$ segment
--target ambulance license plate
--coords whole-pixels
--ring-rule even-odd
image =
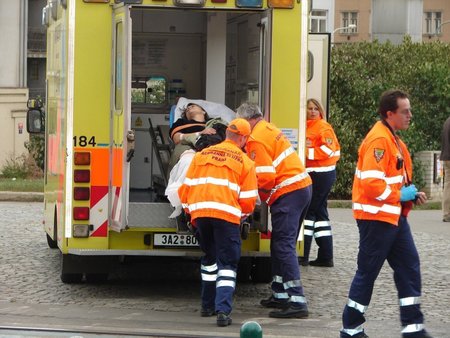
[[[174,234],[158,233],[154,235],[154,246],[157,247],[198,247],[198,242],[196,238],[192,235],[178,234]]]

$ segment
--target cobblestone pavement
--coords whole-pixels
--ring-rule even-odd
[[[167,312],[195,314],[197,319],[199,308],[199,284],[197,280],[186,277],[186,271],[197,267],[197,262],[185,261],[182,273],[170,260],[158,269],[136,263],[132,266],[122,265],[106,284],[62,284],[59,278],[59,251],[48,248],[42,226],[42,203],[0,202],[0,292],[0,325],[6,325],[11,318],[7,314],[13,315],[15,311],[20,315],[19,306],[62,306],[78,306],[84,309],[101,308],[112,313],[119,310],[130,314],[137,311],[154,311],[159,314]],[[333,222],[335,258],[335,268],[302,267],[302,279],[310,311],[309,319],[284,322],[267,318],[267,310],[257,305],[260,299],[269,295],[269,284],[238,283],[233,315],[236,323],[255,318],[262,324],[292,325],[294,330],[298,326],[298,337],[337,337],[340,326],[340,319],[350,283],[355,271],[358,239],[357,229],[348,209],[330,209]],[[418,223],[412,226],[416,243],[421,259],[423,291],[422,306],[429,330],[437,337],[450,337],[450,230],[450,224],[440,222],[440,211],[414,211],[410,218],[411,223]],[[390,268],[385,265],[376,283],[374,292],[368,312],[366,329],[371,338],[399,337],[400,326],[396,292]],[[423,222],[434,222],[434,231],[429,232]],[[236,327],[223,329],[232,336],[237,336]],[[275,329],[268,329],[269,336],[282,337]],[[313,244],[312,260],[316,249]]]

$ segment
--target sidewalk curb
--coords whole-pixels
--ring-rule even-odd
[[[5,191],[1,191],[0,194],[0,201],[22,202],[43,202],[44,200],[44,194],[40,192],[17,192]]]

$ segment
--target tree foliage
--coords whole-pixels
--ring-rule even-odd
[[[390,43],[368,42],[346,44],[333,48],[331,56],[331,91],[330,122],[334,127],[341,145],[341,159],[337,167],[337,180],[332,193],[332,198],[350,198],[352,181],[356,165],[359,144],[378,118],[376,111],[381,93],[388,89],[397,88],[409,92],[413,115],[413,122],[408,130],[401,132],[401,136],[408,146],[413,157],[416,185],[423,186],[424,182],[420,163],[414,160],[414,154],[421,150],[440,150],[440,140],[443,123],[450,114],[450,45],[439,42],[427,43],[412,43],[410,38],[406,37],[401,45],[394,45]]]

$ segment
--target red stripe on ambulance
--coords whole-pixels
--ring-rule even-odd
[[[90,219],[93,229],[90,235],[92,237],[107,237],[108,221],[108,186],[91,186]]]

